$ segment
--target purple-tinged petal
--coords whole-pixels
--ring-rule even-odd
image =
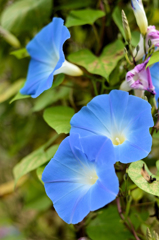
[[[156,30],[155,26],[148,26],[146,40],[148,44],[148,40],[150,39],[153,46],[154,45],[155,47],[159,47],[159,31],[157,30]]]
[[[154,87],[152,81],[149,67],[146,68],[147,62],[148,64],[149,59],[148,59],[143,63],[139,64],[133,69],[126,74],[126,80],[131,88],[133,89],[144,90],[148,91],[154,95],[155,95]]]
[[[155,49],[155,51],[157,51],[159,47],[159,31],[157,30],[156,30],[155,26],[148,26],[147,30],[146,41],[146,52],[148,52],[149,48],[149,40],[151,40],[151,45],[154,45]],[[137,61],[144,57],[145,54],[144,49],[144,40],[142,34],[140,34],[140,39],[138,44],[139,48],[139,50],[137,54],[136,47],[133,52],[133,56],[135,56],[135,60]]]

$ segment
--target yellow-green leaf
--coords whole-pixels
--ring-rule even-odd
[[[140,188],[146,192],[147,192],[154,195],[159,196],[159,177],[152,174],[149,170],[145,163],[141,160],[136,162],[131,163],[128,170],[128,174],[132,181]],[[150,176],[152,176],[152,178],[156,178],[156,181],[154,181],[151,183],[150,183],[145,179],[141,173],[141,171],[144,163],[145,167],[145,169],[149,175]]]
[[[157,51],[153,53],[149,61],[146,66],[146,68],[153,64],[157,62],[159,62],[159,51]]]
[[[13,172],[15,180],[15,184],[19,178],[33,170],[34,170],[47,162],[53,157],[57,150],[59,145],[57,144],[52,146],[45,151],[45,150],[48,146],[49,145],[56,140],[58,136],[56,135],[45,144],[38,149],[34,151],[27,156],[25,157],[14,167]]]
[[[23,31],[30,31],[34,27],[38,27],[44,22],[48,19],[51,13],[52,5],[52,0],[24,0],[20,0],[13,3],[6,8],[5,9],[2,14],[1,19],[1,25],[6,29],[16,34]]]
[[[8,86],[7,84],[5,88],[3,88],[3,91],[0,91],[0,103],[5,101],[7,100],[15,94],[20,88],[24,82],[24,79],[20,79],[18,80],[12,84],[11,84]]]
[[[87,49],[83,49],[77,52],[73,53],[71,53],[68,57],[69,61],[73,62],[77,64],[86,68],[88,72],[95,74],[97,74],[105,78],[108,78],[110,74],[116,66],[118,62],[122,57],[123,59],[123,51],[124,45],[119,39],[111,44],[107,45],[104,49],[100,57],[95,56],[91,51]]]

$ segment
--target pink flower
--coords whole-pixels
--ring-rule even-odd
[[[156,46],[154,47],[159,47],[159,31],[157,30],[156,30],[155,26],[148,26],[147,31],[147,44],[149,39],[150,39],[152,43],[152,45]]]
[[[148,52],[149,46],[148,42],[150,38],[151,41],[151,44],[158,48],[159,46],[159,31],[157,30],[156,30],[155,26],[148,26],[147,30],[146,43],[146,51]],[[137,61],[144,57],[145,54],[144,49],[144,42],[143,37],[144,36],[140,35],[140,39],[138,44],[139,48],[138,54],[136,51],[136,47],[134,50],[133,55],[136,56],[135,59]],[[155,49],[155,51],[157,50],[159,49]]]
[[[154,95],[156,94],[154,90],[155,89],[152,83],[151,75],[149,67],[148,66],[146,70],[146,66],[149,60],[148,58],[144,63],[140,64],[139,64],[133,69],[126,74],[126,80],[128,84],[131,89],[145,90],[150,92],[150,93]]]

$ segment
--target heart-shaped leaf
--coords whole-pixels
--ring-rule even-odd
[[[108,78],[110,74],[116,66],[118,62],[122,57],[123,59],[123,50],[124,46],[122,42],[119,40],[118,40],[113,43],[106,46],[103,51],[100,57],[95,56],[92,52],[87,49],[83,49],[77,52],[73,53],[71,53],[68,57],[69,61],[70,61],[86,68],[88,72],[95,74],[97,74],[107,79],[109,79]]]

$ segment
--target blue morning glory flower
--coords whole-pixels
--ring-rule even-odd
[[[155,63],[150,69],[150,70],[153,84],[155,88],[156,94],[155,99],[156,97],[156,101],[158,104],[159,92],[159,62]]]
[[[118,90],[112,90],[109,94],[101,95],[97,96],[89,102],[87,106],[83,107],[80,111],[73,116],[71,120],[71,133],[78,133],[82,136],[88,136],[99,135],[104,136],[112,141],[114,148],[116,157],[116,161],[119,161],[123,163],[128,163],[139,160],[147,156],[151,149],[152,142],[152,138],[149,132],[149,128],[153,126],[153,121],[151,113],[151,105],[147,101],[131,95],[124,91]]]
[[[111,142],[108,138],[101,136],[79,138],[79,134],[72,134],[72,135],[64,139],[60,145],[55,155],[45,168],[42,176],[42,180],[44,183],[45,190],[48,196],[52,201],[54,207],[58,214],[65,222],[75,224],[83,220],[84,217],[91,211],[99,209],[115,199],[119,190],[119,184],[118,179],[115,173],[115,170],[113,165],[115,162],[113,146]]]
[[[70,36],[69,30],[63,24],[64,21],[60,18],[54,17],[52,22],[46,26],[30,41],[26,48],[31,57],[31,60],[29,66],[27,78],[26,82],[24,86],[20,91],[21,94],[30,95],[34,98],[38,96],[44,91],[48,89],[52,86],[54,75],[61,73],[65,73],[70,75],[77,76],[84,74],[78,67],[72,64],[65,60],[65,57],[63,51],[63,44]]]

